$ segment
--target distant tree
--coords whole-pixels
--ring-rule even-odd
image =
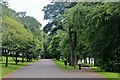
[[[58,61],[60,58],[60,56],[61,54],[59,50],[59,44],[60,40],[58,36],[54,36],[51,41],[48,49],[49,49],[50,53],[52,56],[52,58],[56,58]]]

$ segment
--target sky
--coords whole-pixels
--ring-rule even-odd
[[[50,0],[8,0],[9,5],[11,9],[15,10],[16,12],[25,11],[26,11],[26,12],[28,16],[32,16],[38,20],[42,25],[42,29],[48,22],[48,20],[43,20],[44,16],[44,12],[42,10],[44,6],[48,6],[46,5],[50,3]]]

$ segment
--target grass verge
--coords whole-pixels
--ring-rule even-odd
[[[1,70],[2,73],[0,75],[2,75],[2,77],[6,76],[7,74],[15,70],[27,65],[28,64],[29,64],[36,61],[37,60],[33,60],[32,62],[27,62],[21,63],[23,62],[18,62],[17,66],[14,61],[11,57],[7,58],[10,59],[7,61],[9,61],[8,63],[8,67],[5,67],[5,57],[2,57],[2,72]],[[21,60],[21,58],[17,58],[20,60]]]
[[[68,65],[67,66],[65,69],[64,62],[63,60],[59,60],[59,61],[54,59],[55,65],[56,63],[58,67],[64,70],[78,70],[78,66],[77,68],[72,67]]]
[[[118,78],[118,74],[120,73],[108,72],[106,72],[101,69],[98,67],[91,67],[91,69],[95,71],[97,73],[102,75],[103,77],[108,78]]]
[[[106,78],[108,78],[108,80],[110,80],[114,78],[118,78],[118,76],[120,79],[120,74],[119,73],[110,72],[106,72],[101,69],[98,67],[91,65],[87,65],[91,67],[91,68],[94,72],[99,74]],[[60,61],[54,59],[54,61],[57,65],[58,67],[64,70],[78,70],[78,65],[77,68],[74,69],[73,67],[69,66],[68,65],[66,69],[64,66],[64,62],[62,60],[58,60]],[[119,74],[119,76],[118,75]]]
[[[109,78],[108,80],[111,80],[112,78],[118,78],[118,75],[119,73],[114,73],[114,72],[105,72],[105,71],[96,66],[91,65],[90,64],[85,64],[91,67],[92,70],[97,73],[103,76],[103,77],[105,77],[105,78]],[[110,79],[111,78],[111,79]]]

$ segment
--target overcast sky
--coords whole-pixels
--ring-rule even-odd
[[[44,6],[48,6],[46,5],[50,3],[50,0],[8,0],[10,7],[11,8],[17,12],[24,11],[28,12],[27,13],[27,15],[32,16],[38,20],[42,25],[43,28],[47,23],[49,21],[43,20],[44,16],[44,12],[42,10]]]

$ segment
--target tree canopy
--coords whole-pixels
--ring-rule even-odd
[[[43,48],[42,39],[43,33],[41,29],[41,23],[38,22],[34,17],[26,16],[26,13],[24,12],[20,12],[16,13],[15,11],[8,7],[8,5],[2,4],[3,12],[2,16],[3,14],[2,27],[3,25],[2,34],[2,45],[3,56],[6,55],[6,56],[6,60],[8,56],[7,55],[12,55],[14,59],[15,56],[16,58],[16,65],[17,63],[17,57],[20,56],[21,53],[23,58],[27,58],[27,61],[36,56],[42,55],[43,51],[44,51]],[[23,60],[22,61],[23,63]]]
[[[120,36],[120,28],[119,30],[120,23],[119,25],[120,17],[120,3],[116,3],[104,2],[106,3],[99,2],[95,2],[91,3],[75,3],[75,5],[71,7],[67,7],[62,9],[60,9],[65,11],[61,13],[54,13],[53,6],[54,7],[56,3],[55,3],[52,5],[47,5],[53,8],[49,8],[49,10],[48,11],[46,7],[45,13],[45,17],[49,11],[53,12],[52,14],[57,15],[56,17],[60,17],[58,18],[51,17],[50,20],[51,18],[52,22],[59,20],[56,23],[56,25],[59,25],[60,22],[63,29],[57,29],[56,32],[51,35],[48,35],[52,37],[51,42],[49,45],[51,47],[55,45],[56,44],[56,50],[59,50],[62,56],[65,57],[71,62],[71,56],[73,56],[72,59],[73,59],[75,63],[77,59],[85,59],[85,61],[87,57],[93,57],[95,60],[95,65],[96,65],[103,69],[107,71],[112,71],[119,72],[120,62],[120,55],[119,51],[120,43],[119,44]],[[48,23],[47,26],[44,27],[44,31],[46,32],[50,31],[50,32],[55,28],[54,25],[50,25],[54,23]],[[54,42],[54,38],[55,36],[59,36],[58,42],[56,41],[58,44],[55,43]],[[55,10],[57,9],[58,12],[61,10],[59,9],[55,8]],[[50,51],[51,55],[52,54],[54,53]],[[65,6],[66,4],[64,3],[63,5]],[[61,4],[60,2],[59,5]],[[50,29],[53,28],[52,30]],[[70,54],[72,53],[73,55]]]

